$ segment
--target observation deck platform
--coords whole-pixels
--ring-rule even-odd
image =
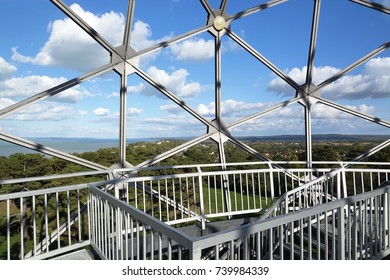
[[[1,223],[3,238],[7,249],[3,259],[40,259],[53,258],[66,259],[73,258],[88,259],[83,251],[66,256],[65,253],[91,247],[99,259],[303,259],[383,259],[390,251],[390,163],[354,163],[355,167],[344,168],[344,162],[339,169],[319,168],[282,168],[279,161],[277,169],[265,163],[257,163],[240,169],[240,164],[232,164],[230,170],[220,171],[206,171],[210,166],[194,166],[195,173],[181,173],[179,168],[176,174],[124,178],[78,185],[0,195],[0,201],[6,214]],[[33,229],[29,237],[26,229]],[[15,205],[19,205],[17,215]],[[120,194],[119,200],[115,194]]]

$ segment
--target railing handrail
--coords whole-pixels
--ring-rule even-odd
[[[223,170],[215,171],[202,171],[202,168],[211,167],[218,167],[227,166],[225,167],[240,166],[263,165],[269,167],[261,170],[270,170],[277,171],[282,170],[287,171],[292,170],[301,171],[313,170],[321,172],[322,171],[331,170],[331,168],[295,168],[291,167],[285,168],[273,168],[271,164],[307,164],[303,161],[271,161],[267,162],[262,161],[258,162],[248,162],[228,163],[220,164],[222,163],[204,164],[178,165],[166,166],[141,167],[127,168],[110,168],[100,171],[91,171],[49,175],[34,177],[11,179],[0,179],[0,185],[6,185],[30,182],[60,179],[66,178],[87,176],[100,175],[106,175],[118,173],[136,173],[140,171],[153,170],[178,169],[185,169],[192,168],[198,170],[198,172],[194,172],[190,174],[199,174],[200,171],[203,174],[208,174],[208,172],[224,172]],[[338,165],[342,168],[348,165],[347,169],[352,170],[351,165],[371,165],[378,166],[376,165],[389,166],[390,169],[390,162],[346,162],[336,161],[332,162],[318,161],[314,161],[312,165],[323,164],[331,164]],[[115,180],[111,182],[115,183],[120,181]],[[388,169],[380,169],[384,171]],[[230,172],[234,170],[226,170]],[[109,182],[110,180],[105,181]]]
[[[369,170],[373,169],[351,168],[347,168],[342,167],[338,169],[326,168],[289,168],[275,169],[271,168],[259,169],[230,170],[208,171],[195,172],[182,174],[175,174],[157,175],[134,177],[113,179],[109,180],[101,181],[89,183],[96,187],[105,185],[114,184],[143,181],[154,180],[160,180],[176,178],[181,178],[203,176],[219,175],[228,174],[238,174],[258,172],[307,172],[311,171],[322,172],[331,172],[336,171],[335,175],[343,170],[353,172],[357,172]],[[318,182],[324,176],[333,177],[327,173],[305,184],[305,185]],[[304,185],[301,186],[287,192],[292,192],[304,188]],[[389,171],[388,169],[375,169],[376,172],[384,172]]]
[[[107,175],[115,173],[125,172],[132,173],[141,171],[152,170],[179,169],[184,169],[193,168],[199,170],[205,167],[219,167],[224,166],[229,167],[261,165],[268,166],[266,169],[278,170],[280,168],[273,168],[272,164],[307,164],[303,161],[273,161],[267,162],[261,161],[259,162],[248,162],[228,163],[220,164],[222,163],[204,164],[178,165],[166,166],[139,167],[129,168],[110,168],[100,171],[91,171],[49,175],[34,177],[11,179],[0,179],[0,185],[23,183],[35,181],[41,181],[58,179],[75,177],[99,175]],[[313,161],[312,165],[323,164],[339,165],[341,167],[348,165],[348,169],[352,169],[349,165],[374,165],[390,166],[390,162],[354,162],[328,161]],[[319,170],[329,170],[332,168],[318,168],[314,167],[310,168],[298,168],[288,167],[281,170],[288,170],[292,169],[296,170],[301,169]],[[202,171],[202,173],[206,173],[208,171]],[[221,170],[214,172],[223,172]],[[271,168],[269,167],[271,163]]]
[[[343,171],[344,169],[345,168],[341,168],[336,170],[335,170],[321,176],[296,188],[293,189],[286,192],[276,200],[274,204],[269,208],[267,210],[262,216],[259,220],[263,220],[270,216],[271,213],[276,210],[277,207],[281,205],[279,204],[286,199],[286,198],[292,194],[294,194],[310,187],[320,182],[328,179]]]
[[[302,209],[299,211],[287,213],[287,214],[269,218],[265,221],[261,220],[241,226],[238,228],[226,230],[211,234],[206,236],[194,238],[193,240],[194,244],[194,248],[206,248],[243,237],[243,233],[247,236],[262,231],[270,229],[283,224],[287,224],[295,221],[301,219],[313,216],[336,209],[342,208],[348,205],[390,192],[390,180],[381,185],[381,187],[374,190],[349,197],[314,206],[309,208]]]
[[[23,183],[35,181],[40,181],[51,180],[67,178],[78,177],[88,176],[99,175],[104,175],[102,174],[108,175],[114,171],[111,169],[106,169],[108,170],[96,171],[77,172],[73,173],[59,174],[50,175],[33,177],[22,178],[12,179],[4,179],[0,180],[0,185],[4,185],[13,184]]]
[[[44,189],[32,190],[14,193],[4,194],[0,194],[0,201],[4,200],[15,199],[40,195],[51,194],[58,192],[64,192],[69,191],[86,189],[87,188],[87,184],[79,184],[75,185],[65,186],[60,187],[50,188]]]
[[[217,167],[235,167],[239,166],[262,165],[267,166],[271,169],[276,170],[281,167],[276,168],[272,166],[277,165],[307,165],[307,161],[256,161],[254,162],[246,162],[224,163],[196,164],[183,165],[151,166],[112,169],[111,171],[118,172],[135,172],[149,170],[154,170],[177,169],[186,169],[193,168],[198,170],[202,170],[202,168]],[[350,166],[355,165],[379,165],[390,166],[390,162],[367,162],[345,161],[313,161],[311,165],[325,165],[323,164],[337,165],[341,167],[346,167],[350,168]],[[313,169],[318,169],[317,167]]]
[[[191,248],[192,241],[192,237],[185,233],[157,219],[130,205],[99,189],[89,186],[88,188],[89,192],[97,195],[101,197],[105,200],[112,204],[112,205],[121,209],[128,213],[138,220],[147,225],[151,227],[161,233],[168,236],[174,240],[179,244],[187,248]]]
[[[340,173],[347,172],[363,172],[371,169],[356,168],[352,168],[349,166],[347,167],[343,165],[341,167],[336,169],[332,169],[327,173],[300,186],[286,192],[276,200],[274,204],[269,208],[267,210],[262,216],[259,220],[263,220],[270,216],[271,213],[276,210],[276,208],[281,205],[279,204],[282,202],[288,197],[303,190],[308,189],[312,186],[317,184],[317,183],[325,181],[335,176]],[[387,169],[375,169],[375,172],[389,172],[389,170]],[[386,163],[389,164],[390,166],[390,163]]]

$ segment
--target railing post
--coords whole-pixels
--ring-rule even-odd
[[[88,238],[91,243],[92,241],[92,237],[91,230],[92,226],[91,225],[92,221],[91,208],[91,195],[90,191],[91,185],[89,182],[87,185],[86,191],[87,195],[87,222]]]
[[[341,172],[342,176],[342,180],[343,192],[344,198],[347,197],[348,197],[347,188],[346,172],[344,168],[343,167]]]
[[[189,259],[192,260],[201,260],[201,249],[196,247],[194,243],[192,242],[190,250],[190,254]]]
[[[384,246],[383,250],[387,250],[390,244],[389,243],[389,236],[390,232],[389,223],[389,202],[390,198],[389,196],[389,192],[386,192],[384,195],[383,199],[384,203],[383,208],[384,230],[383,228],[384,236],[383,235],[384,242]]]
[[[337,246],[337,250],[338,256],[337,254],[337,259],[341,260],[345,260],[345,222],[344,211],[344,207],[339,207],[337,210],[337,218],[338,216],[337,223],[338,223],[337,228],[337,234],[338,232],[337,239],[338,239]]]
[[[230,175],[226,174],[223,174],[222,176],[223,182],[222,187],[223,185],[223,191],[225,199],[226,205],[226,211],[230,213],[232,210],[230,195],[229,181],[228,176]],[[232,215],[230,214],[229,213],[228,218],[231,219]],[[225,169],[226,171],[226,168]]]
[[[274,203],[274,181],[272,168],[270,165],[270,183],[271,199],[272,203]]]
[[[341,199],[341,186],[340,173],[337,173],[336,177],[337,179],[337,199]]]
[[[201,229],[203,230],[205,229],[204,206],[204,198],[203,191],[202,174],[201,174],[202,172],[200,168],[198,170],[199,176],[198,174],[199,187],[199,191],[200,209],[201,225]]]
[[[7,244],[6,249],[7,247],[7,259],[10,260],[11,258],[11,244],[10,227],[10,201],[11,200],[7,199],[6,208],[7,208],[6,212],[7,211]]]

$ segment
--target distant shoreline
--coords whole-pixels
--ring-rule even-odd
[[[113,148],[119,146],[119,139],[83,138],[72,138],[50,137],[41,137],[39,138],[31,138],[31,141],[69,153],[75,153],[92,152],[102,148]],[[316,134],[312,136],[313,141],[348,141],[352,142],[371,141],[384,141],[390,138],[390,135],[355,135],[333,134]],[[242,141],[277,141],[302,142],[306,139],[304,135],[275,135],[273,136],[241,136],[236,138]],[[32,150],[27,149],[4,141],[0,141],[0,156],[9,156],[16,153],[36,153]],[[137,138],[127,139],[128,144],[140,142],[177,141],[185,141],[193,138],[166,138],[160,137],[162,138]]]

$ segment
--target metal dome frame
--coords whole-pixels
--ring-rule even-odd
[[[217,143],[220,157],[221,165],[226,163],[224,145],[228,140],[262,161],[270,160],[232,135],[230,131],[234,128],[295,103],[299,103],[304,108],[304,112],[306,156],[305,160],[309,169],[312,165],[312,122],[311,109],[314,104],[318,103],[390,129],[390,122],[358,111],[336,103],[321,96],[321,90],[328,86],[367,61],[390,47],[390,42],[386,42],[343,69],[339,72],[317,85],[313,84],[313,75],[319,23],[321,0],[314,0],[310,44],[308,53],[306,78],[304,84],[300,85],[275,65],[230,28],[232,22],[281,4],[288,0],[273,0],[232,15],[227,14],[226,9],[228,1],[222,0],[219,9],[214,10],[208,0],[199,0],[207,14],[204,25],[175,37],[138,51],[134,50],[130,44],[132,33],[132,25],[134,20],[135,0],[128,0],[125,26],[122,45],[113,46],[103,37],[61,0],[51,0],[52,3],[74,22],[102,47],[110,53],[111,60],[108,64],[9,106],[0,110],[0,119],[41,101],[52,97],[66,90],[110,71],[115,71],[120,77],[119,159],[117,167],[129,167],[134,165],[126,161],[126,113],[128,76],[135,74],[155,88],[161,93],[207,127],[207,131],[202,135],[138,165],[138,167],[152,165],[206,140],[211,139]],[[155,80],[139,67],[139,59],[152,52],[172,45],[205,32],[209,33],[214,37],[215,47],[215,119],[210,121],[189,106],[180,98]],[[221,115],[221,103],[222,97],[221,82],[221,40],[222,36],[227,36],[254,57],[260,63],[264,65],[296,91],[296,96],[277,104],[272,107],[240,119],[232,123],[226,123]],[[73,155],[0,131],[0,139],[30,149],[52,156],[61,158],[95,170],[104,170],[108,168]],[[390,14],[390,8],[367,0],[350,0],[350,1],[385,14]],[[357,162],[390,145],[390,139],[352,160]]]

